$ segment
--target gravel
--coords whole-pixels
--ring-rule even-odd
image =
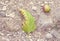
[[[60,41],[60,1],[58,0],[0,0],[0,41]],[[29,35],[25,33],[22,29],[22,21],[23,23],[22,18],[18,10],[18,9],[22,9],[21,8],[25,9],[29,11],[30,11],[33,16],[34,18],[35,16],[36,21],[36,25],[37,29],[33,32],[29,34]],[[42,7],[44,4],[49,4],[50,8],[51,6],[51,11],[48,13],[44,13]]]

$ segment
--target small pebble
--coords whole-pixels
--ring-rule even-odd
[[[54,2],[52,1],[50,2],[48,3],[50,4],[54,4]]]
[[[40,41],[40,39],[36,40],[39,41]]]
[[[39,39],[36,41],[44,41],[44,39]]]
[[[13,17],[15,17],[15,12],[10,13],[12,14],[6,14],[6,16]]]
[[[32,5],[33,5],[33,2],[28,3]]]
[[[37,7],[33,6],[32,5],[32,10],[37,10]]]
[[[46,36],[46,38],[52,38],[52,35],[49,33],[47,33]]]
[[[2,10],[6,10],[6,5],[5,7],[4,5]]]
[[[31,38],[30,41],[33,41]]]
[[[46,1],[43,3],[47,4],[49,2]]]
[[[0,34],[0,35],[4,35],[1,31]]]
[[[41,4],[41,6],[44,6],[44,4]]]
[[[10,1],[5,1],[5,3],[8,3]]]
[[[43,3],[39,1],[38,3],[40,4]]]

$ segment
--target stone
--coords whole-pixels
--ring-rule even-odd
[[[33,6],[32,5],[32,10],[37,10],[37,7]]]
[[[3,6],[2,10],[6,10],[8,8],[5,6]]]
[[[46,38],[52,38],[53,37],[52,34],[48,33],[46,34]]]

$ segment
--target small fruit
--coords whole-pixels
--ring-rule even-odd
[[[43,6],[43,11],[46,12],[50,12],[51,9],[49,5],[48,6],[47,4]]]

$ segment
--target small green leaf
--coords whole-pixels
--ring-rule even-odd
[[[24,16],[25,20],[23,23],[23,27],[22,28],[24,32],[28,33],[33,32],[36,28],[35,23],[35,19],[34,18],[29,11],[22,9],[20,9],[21,14]]]

